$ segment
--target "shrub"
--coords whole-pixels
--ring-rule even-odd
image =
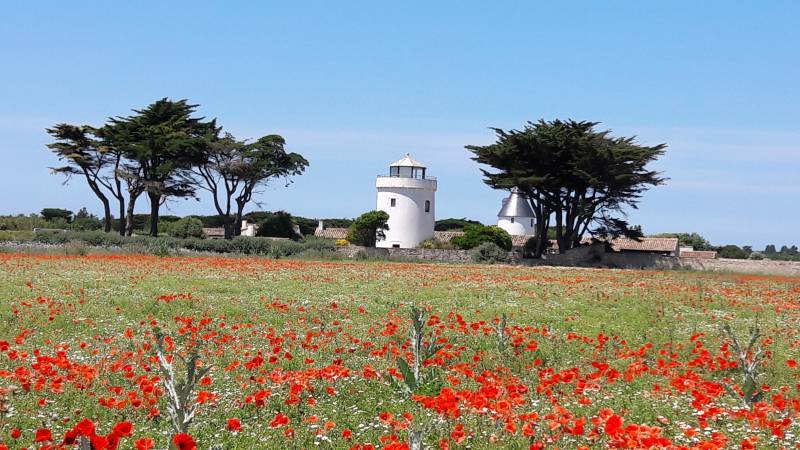
[[[33,241],[35,237],[35,233],[32,231],[22,231],[0,230],[0,242],[28,242]]]
[[[508,261],[508,252],[504,250],[492,242],[484,242],[474,248],[471,254],[473,261],[483,263],[487,263],[491,264],[496,263],[503,263]]]
[[[385,238],[385,231],[389,229],[387,223],[389,218],[389,214],[383,211],[374,210],[363,214],[357,218],[349,228],[348,233],[347,240],[354,244],[369,247],[375,247],[376,242]]]
[[[522,253],[524,258],[530,258],[534,256],[535,250],[537,240],[535,236],[527,239],[524,244],[522,249]]]
[[[203,229],[202,221],[194,217],[184,217],[168,225],[168,235],[172,237],[184,239],[192,237],[195,238],[204,238],[205,236]]]
[[[350,244],[348,240],[346,239],[338,239],[335,241],[335,245],[338,247],[345,247],[349,245]]]
[[[160,238],[156,238],[149,242],[148,248],[148,252],[156,256],[163,257],[167,257],[172,253],[172,249],[169,240]]]
[[[51,244],[55,245],[67,243],[68,239],[68,233],[59,231],[52,231],[48,230],[46,231],[38,231],[34,239],[37,242],[45,244]]]
[[[88,248],[85,242],[80,240],[71,240],[66,242],[63,247],[65,255],[72,256],[86,256],[88,253]]]
[[[471,249],[477,247],[483,243],[488,242],[493,243],[505,251],[510,251],[512,247],[512,242],[511,237],[508,232],[496,226],[470,225],[464,229],[464,234],[451,239],[452,244],[462,249]]]
[[[334,251],[337,245],[338,244],[334,243],[329,239],[319,238],[311,236],[307,236],[302,240],[302,244],[305,249],[312,250],[330,251]]]
[[[427,239],[419,244],[419,248],[430,249],[455,249],[454,245],[450,242],[440,241],[434,238],[429,238],[431,239]]]
[[[86,246],[120,247],[130,252],[154,254],[161,256],[167,256],[180,249],[202,252],[221,253],[236,253],[267,256],[275,258],[282,258],[303,253],[306,258],[335,254],[335,244],[327,239],[309,237],[300,242],[290,240],[240,236],[232,240],[189,238],[162,237],[154,238],[146,235],[126,237],[117,234],[98,231],[79,232],[75,231],[39,231],[34,238],[36,242],[48,244],[63,245],[69,242]]]
[[[749,255],[742,249],[736,245],[725,245],[718,249],[718,255],[720,258],[739,259],[747,259]]]
[[[264,219],[259,225],[258,230],[256,235],[260,237],[279,237],[284,238],[297,239],[298,237],[294,229],[294,221],[291,215],[284,211],[278,211]]]

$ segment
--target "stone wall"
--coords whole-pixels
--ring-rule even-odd
[[[766,274],[792,276],[800,276],[800,262],[796,261],[753,260],[726,259],[720,258],[711,260],[705,259],[690,259],[680,258],[679,266],[697,270],[718,271],[725,271],[758,274]]]
[[[449,263],[473,263],[472,250],[438,249],[410,248],[370,248],[352,245],[344,247],[338,247],[337,251],[349,258],[353,258],[360,254],[372,258],[378,258],[397,259],[401,260],[412,259]],[[519,252],[509,252],[509,263],[514,264],[520,263],[521,255]]]
[[[519,252],[509,252],[509,263],[533,266],[553,266],[631,269],[670,269],[683,268],[697,270],[779,275],[790,276],[800,276],[800,262],[763,260],[709,259],[681,258],[670,256],[664,256],[643,252],[615,252],[603,253],[603,246],[583,246],[558,255],[546,255],[541,259],[522,259]],[[340,247],[336,250],[350,258],[360,253],[368,257],[405,260],[422,260],[449,263],[472,263],[471,250],[376,248],[368,248],[351,245],[346,247]]]

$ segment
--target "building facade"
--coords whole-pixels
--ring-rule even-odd
[[[425,165],[415,160],[408,153],[404,158],[391,164],[389,169],[389,175],[381,175],[376,178],[377,200],[376,208],[389,214],[388,224],[389,228],[385,233],[385,238],[377,242],[376,246],[384,248],[413,248],[418,246],[421,242],[434,236],[435,216],[435,193],[437,189],[437,181],[434,177],[428,176]]]

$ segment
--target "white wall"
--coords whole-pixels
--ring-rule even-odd
[[[377,202],[376,209],[387,212],[389,216],[388,226],[389,230],[385,232],[387,238],[377,242],[376,247],[390,248],[398,244],[400,248],[412,248],[417,246],[420,242],[433,237],[435,221],[435,196],[436,184],[435,180],[394,177],[379,177],[376,183],[377,193]],[[430,201],[430,212],[425,212],[425,200]],[[395,206],[391,207],[391,199],[395,199]]]
[[[530,235],[534,233],[534,227],[531,225],[533,218],[520,218],[502,217],[498,217],[497,225],[506,231],[511,235]]]

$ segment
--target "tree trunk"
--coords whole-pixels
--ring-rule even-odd
[[[93,179],[86,170],[83,171],[84,175],[87,182],[90,188],[93,192],[100,200],[103,205],[104,211],[104,231],[108,233],[111,229],[111,215],[110,210],[109,201],[107,197],[101,190],[96,181],[96,177]]]
[[[124,197],[119,197],[118,199],[119,215],[120,213],[119,220],[119,225],[118,230],[120,235],[123,236],[125,235],[126,214],[125,207],[125,202]]]
[[[232,223],[233,229],[233,236],[240,236],[241,233],[243,210],[245,206],[246,202],[244,202],[237,200],[237,210],[235,218],[233,224]]]
[[[150,201],[150,236],[157,237],[158,235],[158,226],[159,214],[161,195],[157,193],[148,192],[148,196]]]
[[[556,239],[558,247],[559,254],[565,253],[567,249],[565,243],[564,236],[562,210],[561,206],[555,210],[556,226]]]
[[[132,234],[134,225],[133,221],[134,215],[134,210],[135,204],[139,194],[131,192],[127,208],[125,227],[125,236],[131,236]]]
[[[101,200],[103,204],[104,210],[104,232],[109,233],[112,229],[112,222],[110,204],[109,200],[106,198],[102,198]]]
[[[234,228],[233,219],[229,216],[225,216],[223,224],[224,230],[224,237],[227,241],[228,240],[232,239],[234,236]]]

